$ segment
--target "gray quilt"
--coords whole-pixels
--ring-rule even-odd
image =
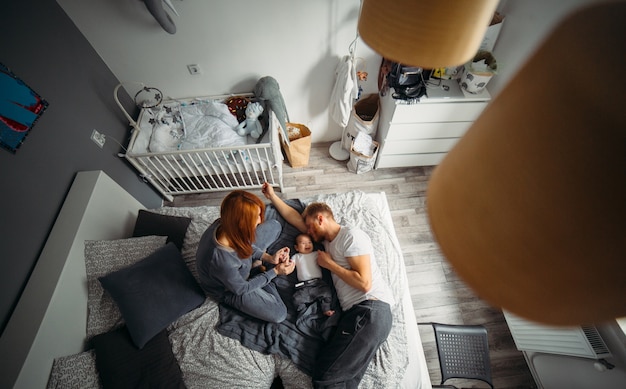
[[[268,325],[242,315],[207,299],[201,307],[185,315],[170,326],[170,339],[174,353],[182,370],[185,382],[189,388],[228,387],[269,388],[276,376],[280,376],[286,388],[311,388],[310,370],[326,329],[333,324],[332,318],[324,322],[319,322],[319,312],[311,311],[306,313],[299,328],[296,323],[297,314],[291,305],[289,319],[279,325]],[[382,207],[363,192],[354,191],[346,193],[315,196],[292,204],[296,206],[313,201],[324,201],[331,206],[339,223],[355,225],[364,230],[372,239],[381,271],[391,287],[397,303],[392,309],[394,324],[390,335],[377,353],[361,383],[361,388],[379,388],[400,387],[408,362],[408,355],[404,316],[400,303],[404,296],[406,281],[402,254],[389,216],[381,211],[387,204]],[[219,207],[160,208],[156,211],[165,214],[190,217],[192,221],[189,227],[182,253],[193,274],[197,277],[195,266],[195,253],[202,234],[219,213]],[[286,303],[290,306],[293,278],[281,277],[277,282]],[[286,224],[281,238],[285,240],[272,245],[271,250],[286,245],[292,247],[296,230]],[[268,218],[274,217],[268,207]]]

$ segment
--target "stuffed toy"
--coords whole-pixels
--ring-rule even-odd
[[[268,119],[270,110],[274,112],[284,131],[286,131],[286,124],[289,120],[284,100],[279,88],[278,82],[274,78],[267,76],[259,79],[254,89],[255,100],[263,104],[264,112],[262,116],[263,126],[263,132],[260,138],[260,140],[267,130],[269,121]]]
[[[262,127],[258,119],[264,110],[262,105],[257,102],[248,104],[245,111],[246,119],[240,123],[234,130],[241,136],[251,135],[254,139],[260,138],[263,132]]]
[[[244,96],[233,96],[229,98],[225,103],[233,116],[235,116],[238,122],[239,124],[246,119],[245,111],[247,106],[250,102],[250,99]]]

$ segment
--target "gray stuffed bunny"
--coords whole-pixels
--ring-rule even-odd
[[[254,89],[255,101],[260,102],[263,106],[263,112],[261,116],[263,125],[263,132],[256,142],[259,143],[267,131],[269,120],[269,112],[270,110],[274,112],[283,129],[283,135],[287,137],[286,124],[289,120],[287,111],[283,97],[280,91],[278,82],[272,77],[266,76],[259,79]]]
[[[245,111],[246,117],[234,130],[241,136],[251,135],[253,138],[258,139],[263,133],[262,127],[258,119],[258,117],[262,114],[263,110],[263,106],[259,102],[255,102],[248,104]]]

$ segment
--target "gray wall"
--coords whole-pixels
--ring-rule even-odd
[[[128,126],[112,97],[112,90],[119,82],[55,0],[22,0],[4,2],[0,8],[0,60],[28,85],[50,103],[48,108],[16,153],[0,149],[0,205],[2,209],[0,236],[0,286],[0,329],[3,330],[14,306],[42,249],[76,172],[86,170],[103,170],[149,208],[161,205],[161,200],[157,193],[139,179],[128,164],[116,155],[121,149],[110,137],[126,144]],[[98,148],[90,139],[92,128],[101,129],[109,137],[103,149]],[[127,109],[134,109],[128,96],[124,96]]]

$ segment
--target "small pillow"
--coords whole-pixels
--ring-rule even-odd
[[[96,364],[102,385],[105,389],[112,388],[185,388],[180,368],[172,351],[166,330],[161,331],[149,341],[145,345],[142,349],[137,350],[125,326],[113,331],[95,336],[92,340],[96,356]]]
[[[166,241],[166,236],[147,236],[141,237],[111,240],[85,241],[85,262],[87,279],[88,295],[87,338],[106,332],[118,327],[122,324],[122,316],[115,302],[103,288],[98,278],[136,263],[165,245]]]
[[[152,212],[145,210],[139,210],[134,229],[133,236],[137,237],[153,235],[168,236],[167,242],[173,242],[180,251],[184,243],[185,235],[192,218],[165,215]]]
[[[72,355],[55,358],[52,365],[51,371],[46,388],[48,389],[67,388],[98,389],[102,387],[99,377],[95,360],[95,354],[94,350],[87,351]]]
[[[117,305],[128,328],[129,333],[137,347],[141,348],[154,336],[184,314],[201,305],[205,299],[204,293],[187,267],[174,243],[169,243],[146,258],[130,266],[99,278],[100,282],[105,290],[110,294]]]

